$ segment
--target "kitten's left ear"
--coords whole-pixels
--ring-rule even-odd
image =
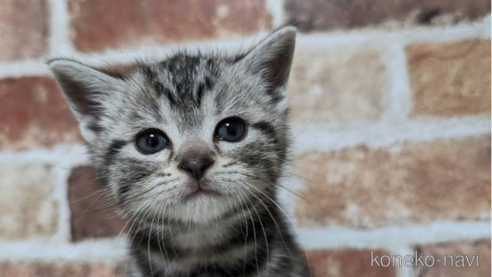
[[[282,101],[285,97],[285,91],[291,67],[295,46],[296,28],[289,26],[278,30],[265,39],[243,58],[242,62],[249,70],[255,74],[260,74],[267,87],[268,94],[271,95],[273,102],[277,103]]]
[[[100,71],[72,60],[64,59],[56,59],[48,62],[48,64],[54,75],[71,109],[78,120],[82,135],[89,142],[93,141],[97,136],[98,124],[105,109],[107,100],[110,96],[111,92],[117,90],[122,81],[112,77]]]

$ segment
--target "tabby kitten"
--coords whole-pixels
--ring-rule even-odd
[[[133,71],[125,75],[109,74],[74,61],[62,58],[51,60],[49,65],[80,124],[81,131],[87,143],[91,160],[111,199],[133,222],[130,231],[131,242],[127,276],[181,277],[190,276],[252,276],[289,277],[309,276],[307,264],[289,229],[285,215],[276,202],[278,181],[282,174],[288,153],[288,129],[286,125],[287,99],[285,93],[295,45],[295,28],[285,27],[276,31],[253,49],[241,55],[233,56],[218,53],[198,54],[183,51],[161,61],[137,63]]]

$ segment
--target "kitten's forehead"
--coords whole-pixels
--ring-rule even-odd
[[[168,116],[175,114],[180,115],[188,125],[199,125],[203,114],[203,102],[204,94],[213,90],[219,76],[221,61],[209,57],[193,55],[178,54],[160,62],[144,66],[139,71],[141,81],[146,93],[150,94],[157,103],[162,105],[161,110],[164,110],[164,114]]]
[[[144,119],[176,125],[182,132],[192,129],[200,129],[210,118],[221,117],[228,114],[233,115],[239,115],[243,111],[248,111],[249,106],[255,102],[255,97],[247,92],[254,89],[252,82],[244,80],[247,76],[234,71],[234,60],[220,57],[201,55],[178,54],[160,62],[140,66],[127,82],[132,91],[126,93],[128,97],[132,97],[135,101],[129,101],[133,106],[125,106],[125,110],[131,111],[132,119],[137,115]]]

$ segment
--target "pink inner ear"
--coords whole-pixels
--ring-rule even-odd
[[[106,74],[113,77],[117,77],[123,75],[127,75],[131,73],[136,70],[140,66],[137,64],[129,64],[125,65],[112,65],[104,67],[98,67],[97,70]]]

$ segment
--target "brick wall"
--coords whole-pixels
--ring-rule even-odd
[[[183,44],[215,46],[225,50],[249,45],[269,31],[285,23],[297,25],[300,31],[289,88],[292,109],[291,120],[295,137],[295,160],[280,197],[309,256],[314,277],[363,276],[393,277],[430,276],[490,276],[491,198],[491,104],[491,43],[490,0],[373,0],[254,0],[248,1],[206,0],[92,0],[0,0],[0,276],[92,276],[119,276],[123,270],[125,220],[117,217],[105,203],[101,188],[94,179],[78,129],[44,62],[47,56],[65,55],[82,59],[95,66],[111,65],[122,66],[137,57],[169,52]],[[416,252],[428,255],[479,255],[480,266],[463,269],[437,264],[432,268],[383,267],[371,266],[371,255],[408,255]]]

